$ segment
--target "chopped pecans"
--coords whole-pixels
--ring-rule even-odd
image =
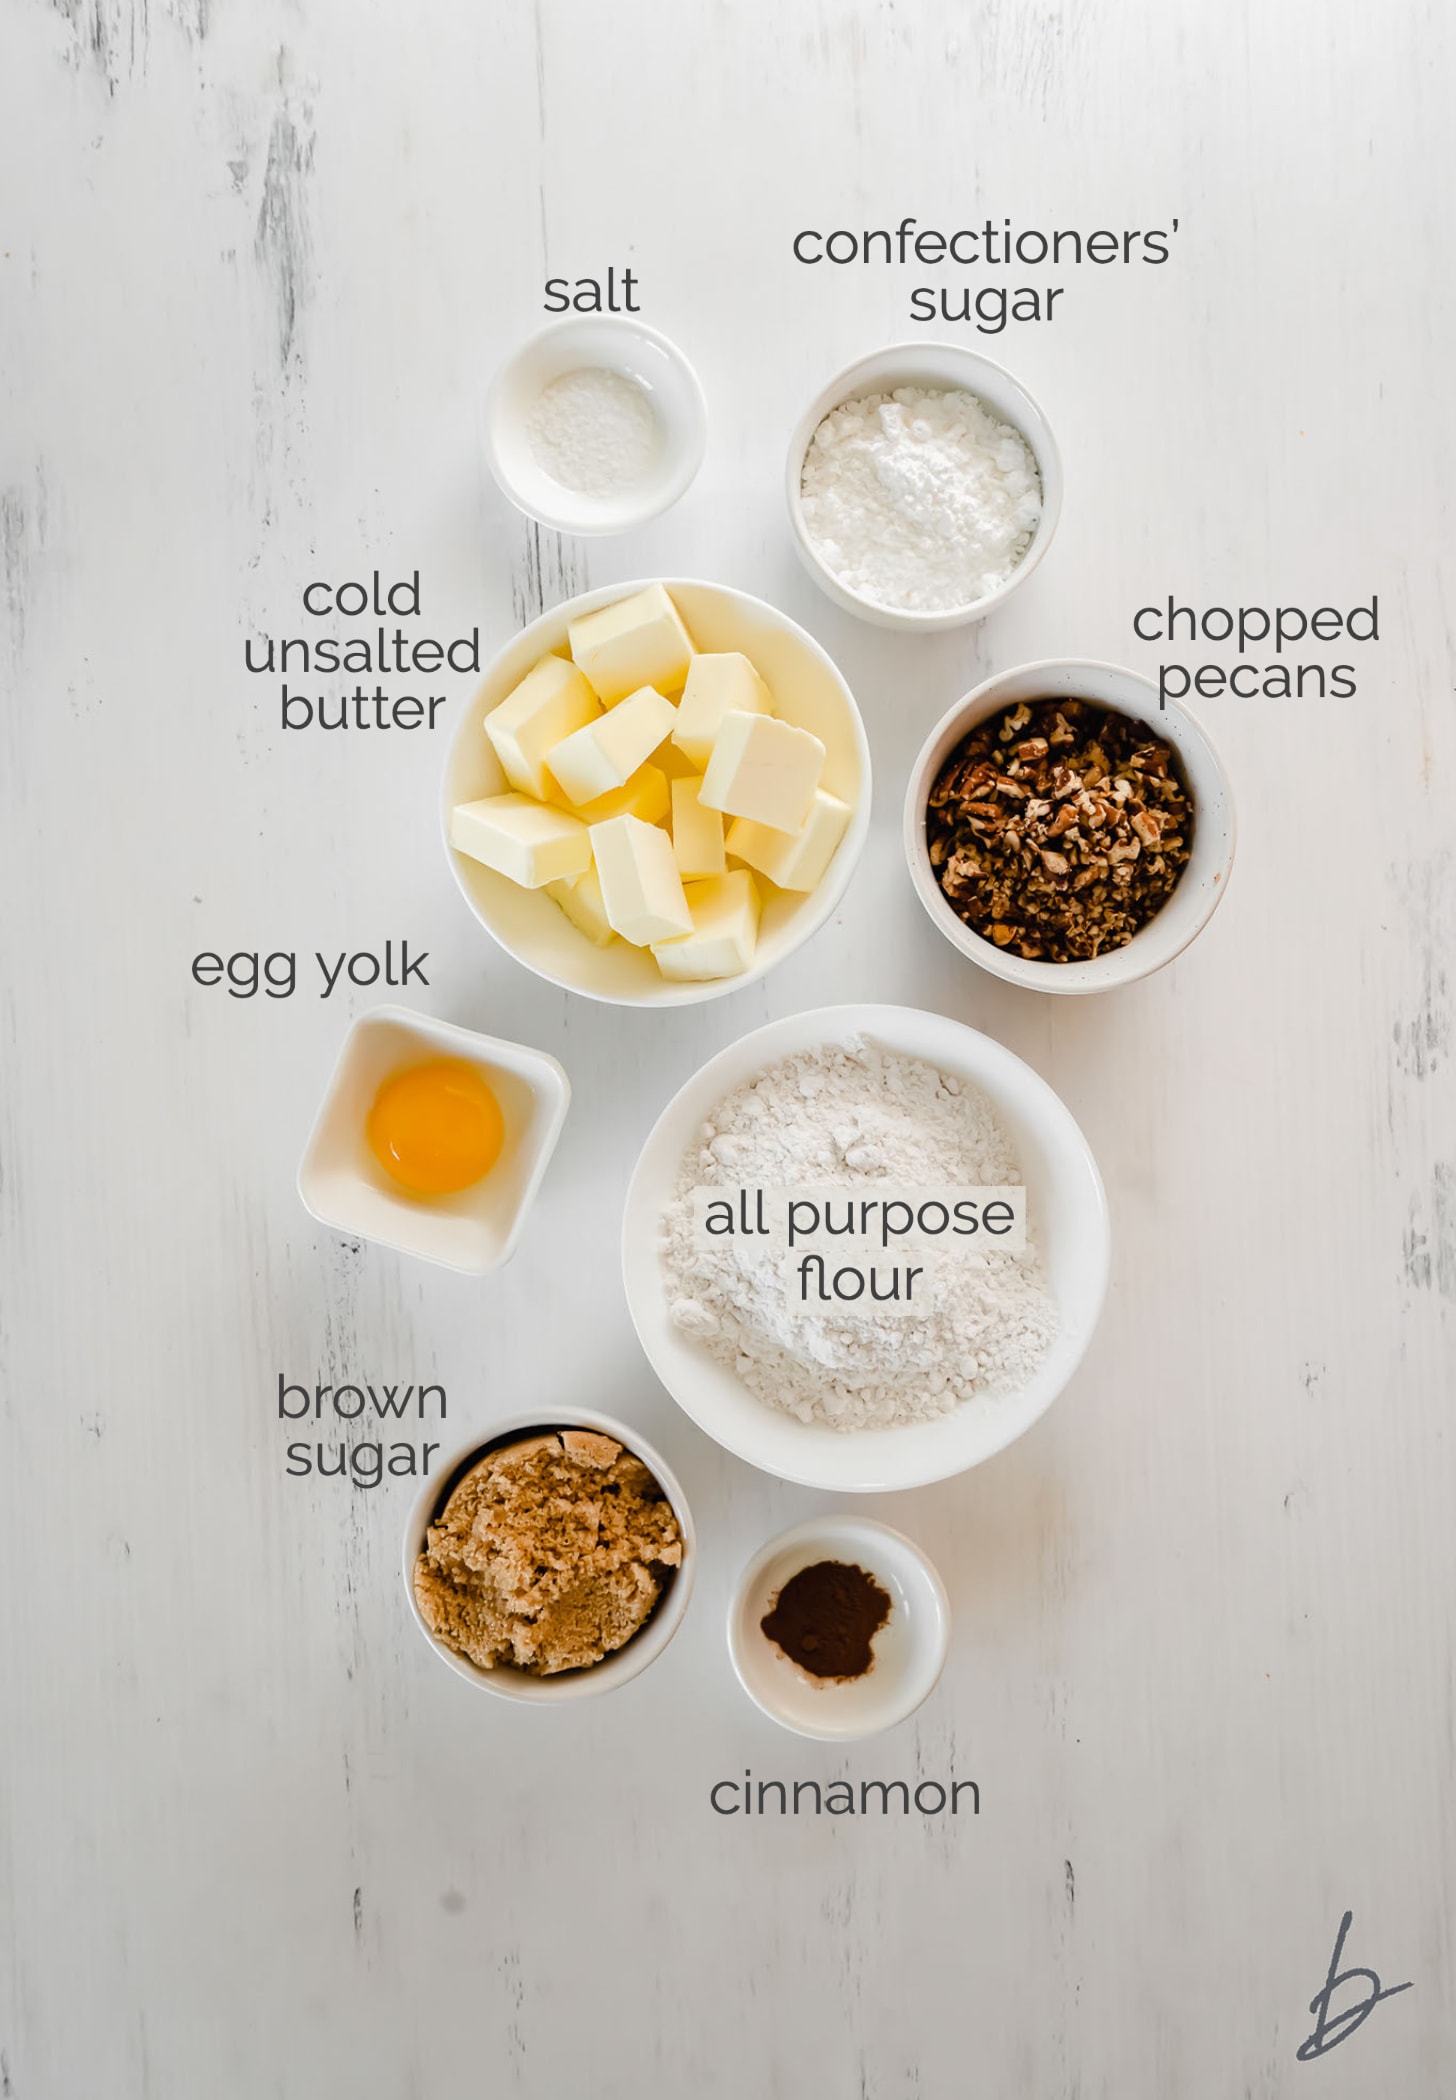
[[[1061,962],[1089,959],[1124,946],[1165,903],[1190,859],[1193,807],[1171,749],[1132,717],[1082,700],[1019,702],[977,727],[948,758],[931,790],[926,817],[930,860],[949,903],[976,933],[1029,959]]]

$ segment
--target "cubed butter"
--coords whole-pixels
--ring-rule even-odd
[[[656,764],[644,764],[633,773],[624,785],[579,806],[569,805],[562,791],[552,782],[552,799],[562,806],[572,807],[574,814],[589,825],[622,814],[632,814],[646,822],[659,823],[666,819],[670,808],[669,783],[666,774]]]
[[[724,715],[730,710],[767,715],[774,714],[772,694],[749,659],[740,653],[711,653],[695,655],[688,671],[672,741],[700,772],[705,768]]]
[[[753,867],[781,887],[792,891],[809,891],[815,888],[825,873],[850,821],[850,807],[821,788],[817,790],[807,820],[796,834],[774,829],[751,819],[738,817],[729,828],[725,845],[729,853]]]
[[[607,918],[599,879],[594,864],[573,881],[559,880],[546,884],[546,891],[571,923],[597,947],[606,947],[616,937]]]
[[[544,764],[546,751],[601,714],[601,706],[579,667],[556,655],[545,656],[497,707],[485,717],[484,728],[512,788],[542,800],[549,797],[550,780]]]
[[[797,832],[808,818],[825,762],[825,748],[821,740],[809,732],[772,717],[730,709],[722,719],[699,795],[704,805],[787,832]]]
[[[656,584],[570,623],[567,631],[572,657],[604,704],[610,708],[644,686],[651,685],[668,694],[682,690],[694,652],[692,641],[672,599],[662,585]]]
[[[735,975],[749,967],[756,951],[761,903],[753,877],[745,868],[718,877],[689,884],[685,890],[693,930],[680,938],[652,942],[652,951],[664,978],[693,982]]]
[[[670,738],[659,749],[654,755],[653,763],[662,769],[669,779],[701,775],[702,766],[694,766]]]
[[[633,945],[647,946],[656,941],[691,932],[692,922],[671,843],[666,831],[626,814],[591,827],[589,836],[608,921],[614,930]]]
[[[451,812],[450,839],[453,847],[526,888],[539,888],[556,879],[582,875],[591,863],[591,833],[578,817],[515,792],[456,806]]]
[[[624,785],[670,735],[677,717],[673,704],[652,686],[645,686],[551,748],[547,755],[548,770],[571,803],[579,807]]]
[[[672,837],[674,853],[681,874],[685,880],[712,877],[726,873],[723,818],[719,811],[704,807],[699,800],[701,776],[674,779],[671,783]]]

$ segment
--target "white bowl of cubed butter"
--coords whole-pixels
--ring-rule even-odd
[[[445,769],[441,817],[455,878],[477,919],[511,955],[549,982],[609,1003],[666,1006],[709,1000],[753,982],[807,940],[836,908],[864,842],[870,807],[870,757],[860,714],[845,680],[819,644],[778,610],[721,584],[670,580],[612,586],[571,600],[534,621],[497,656],[455,734]]]

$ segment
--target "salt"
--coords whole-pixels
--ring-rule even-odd
[[[577,493],[603,495],[628,488],[647,472],[659,447],[658,421],[646,391],[628,377],[606,368],[584,367],[564,373],[543,389],[527,421],[527,433],[536,461],[558,484]]]
[[[937,612],[971,605],[1005,584],[1029,549],[1041,513],[1042,485],[1035,458],[1023,436],[970,391],[904,387],[843,402],[819,423],[802,467],[801,506],[806,530],[826,568],[852,593],[886,609]]]

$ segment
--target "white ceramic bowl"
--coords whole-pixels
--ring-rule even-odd
[[[661,514],[687,491],[701,464],[706,442],[706,411],[702,389],[692,366],[668,338],[636,321],[619,317],[579,316],[554,323],[526,342],[501,369],[492,384],[485,411],[485,444],[493,476],[509,499],[528,515],[555,529],[584,536],[621,532]],[[602,494],[569,489],[546,471],[532,448],[527,424],[540,394],[555,380],[582,368],[604,368],[637,384],[648,397],[657,426],[657,445],[647,469],[629,485]]]
[[[743,1573],[728,1612],[728,1642],[733,1668],[745,1692],[767,1716],[798,1735],[826,1741],[847,1741],[878,1734],[910,1716],[929,1695],[942,1673],[950,1641],[950,1609],[941,1578],[922,1550],[896,1530],[870,1519],[848,1515],[817,1518],[781,1535],[762,1550]],[[858,1565],[877,1580],[891,1598],[891,1617],[872,1640],[873,1666],[862,1678],[845,1682],[817,1680],[798,1666],[760,1628],[784,1584],[802,1569],[824,1559]]]
[[[1050,660],[1019,667],[989,679],[956,704],[930,733],[910,773],[904,809],[904,847],[914,887],[935,925],[960,952],[999,978],[1028,989],[1059,994],[1091,993],[1134,982],[1175,959],[1207,924],[1227,890],[1235,849],[1235,820],[1232,793],[1222,761],[1198,719],[1175,701],[1160,711],[1156,686],[1133,672],[1098,662]],[[1167,903],[1121,948],[1087,961],[1062,964],[1024,959],[979,936],[954,910],[942,890],[929,860],[925,816],[930,791],[946,758],[977,725],[1019,700],[1081,698],[1116,709],[1142,722],[1177,752],[1195,808],[1191,857]]]
[[[1110,1259],[1109,1215],[1098,1169],[1076,1121],[1045,1081],[1002,1045],[942,1015],[896,1006],[846,1005],[792,1015],[748,1034],[703,1065],[672,1100],[646,1140],[629,1188],[623,1223],[623,1267],[629,1309],[646,1354],[662,1383],[698,1426],[745,1461],[787,1480],[823,1489],[864,1492],[903,1489],[952,1476],[992,1456],[1026,1431],[1060,1392],[1082,1359],[1101,1310]],[[970,1399],[948,1415],[907,1426],[844,1432],[801,1421],[758,1400],[736,1376],[672,1323],[659,1248],[663,1209],[676,1193],[682,1161],[708,1112],[727,1094],[785,1055],[859,1035],[970,1080],[990,1096],[1015,1144],[1028,1194],[1028,1216],[1059,1311],[1060,1329],[1032,1379],[1016,1393]]]
[[[696,1538],[691,1516],[682,1488],[662,1457],[636,1430],[608,1416],[581,1408],[522,1413],[505,1419],[455,1451],[433,1478],[426,1482],[411,1511],[403,1539],[402,1572],[411,1615],[431,1648],[456,1675],[484,1690],[519,1702],[544,1704],[574,1701],[616,1689],[640,1674],[663,1652],[682,1622],[691,1597],[696,1568]],[[543,1678],[506,1664],[486,1671],[437,1639],[423,1620],[414,1592],[413,1573],[428,1530],[461,1477],[492,1450],[563,1427],[593,1429],[614,1438],[649,1469],[674,1509],[683,1542],[683,1560],[647,1622],[622,1648],[592,1667]]]
[[[358,1017],[346,1036],[297,1173],[299,1193],[308,1211],[324,1225],[469,1273],[486,1273],[510,1260],[562,1127],[571,1093],[561,1064],[544,1052],[480,1034],[388,1004]],[[364,1125],[376,1094],[388,1076],[439,1056],[457,1058],[476,1066],[498,1099],[504,1122],[504,1144],[498,1162],[478,1184],[453,1195],[414,1201],[383,1172],[367,1144]]]
[[[942,631],[978,621],[1001,605],[1039,564],[1056,529],[1062,505],[1063,475],[1059,449],[1044,413],[1029,392],[1002,366],[957,344],[899,343],[859,360],[837,375],[815,398],[797,424],[789,445],[785,493],[795,544],[808,571],[836,604],[878,626],[922,633]],[[1035,456],[1042,480],[1042,514],[1024,557],[1000,588],[967,605],[937,611],[914,611],[887,607],[850,590],[824,563],[807,529],[802,506],[802,469],[814,432],[826,415],[849,399],[906,385],[937,390],[964,389],[976,395],[1022,435]]]
[[[565,650],[568,622],[644,587],[644,580],[606,587],[554,607],[517,635],[496,657],[455,730],[444,772],[441,817],[447,851],[457,883],[478,920],[509,954],[549,982],[603,1001],[626,1005],[679,1006],[722,997],[754,982],[799,947],[829,918],[844,892],[868,831],[871,794],[869,749],[858,708],[842,675],[822,648],[790,618],[751,596],[717,584],[667,579],[666,584],[700,650],[746,653],[772,688],[781,718],[817,734],[827,747],[823,786],[852,806],[852,820],[819,886],[808,894],[768,889],[753,967],[733,977],[699,983],[672,983],[662,978],[649,951],[617,942],[605,950],[594,947],[543,892],[529,892],[449,846],[449,814],[455,804],[507,791],[508,786],[482,725],[485,717],[545,653]]]

